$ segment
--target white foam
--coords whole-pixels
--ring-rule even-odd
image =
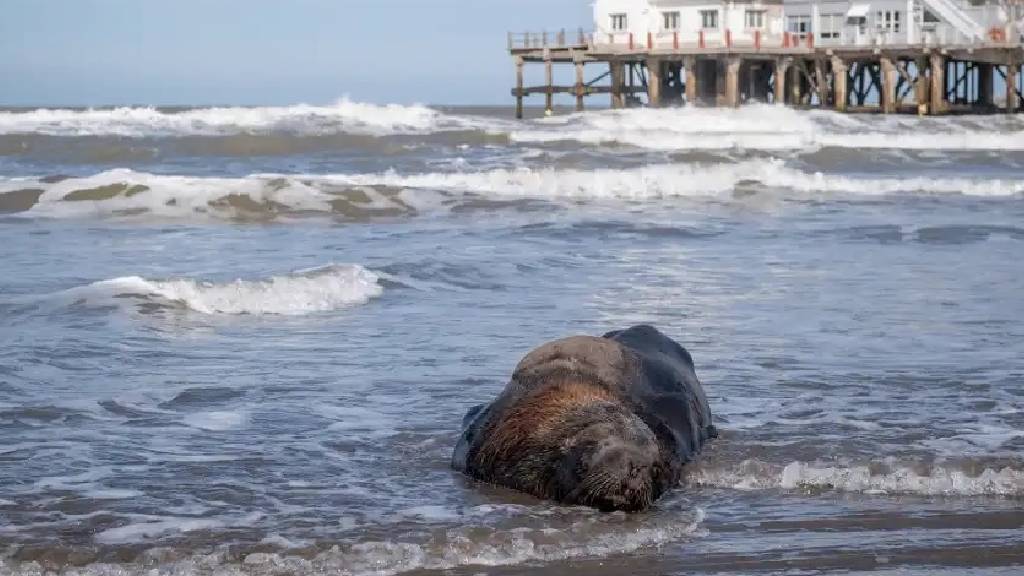
[[[166,217],[194,216],[201,214],[231,217],[238,216],[241,210],[220,202],[217,208],[211,205],[232,195],[243,197],[258,205],[282,205],[294,210],[330,211],[329,196],[297,179],[276,177],[218,178],[165,175],[157,175],[124,169],[114,169],[83,178],[75,178],[48,185],[35,180],[17,179],[0,183],[0,191],[21,188],[40,188],[44,190],[37,203],[26,215],[53,217],[107,216],[139,212]],[[97,200],[73,200],[74,194],[118,185],[124,191],[109,198]]]
[[[599,110],[522,122],[511,122],[497,118],[442,113],[424,106],[381,105],[341,99],[330,105],[300,105],[273,107],[227,107],[164,111],[152,107],[74,110],[64,109],[41,109],[24,112],[0,112],[0,134],[41,134],[61,136],[204,136],[281,133],[306,135],[351,134],[380,136],[398,134],[426,134],[456,130],[472,130],[508,135],[514,142],[537,143],[572,141],[595,145],[615,143],[655,150],[748,149],[783,151],[804,151],[827,147],[870,149],[1024,151],[1024,120],[1006,115],[964,118],[925,118],[841,114],[829,111],[802,111],[780,106],[757,104],[734,109],[683,108]]]
[[[264,209],[268,216],[334,212],[331,202],[340,198],[334,191],[358,189],[369,198],[364,208],[396,207],[394,199],[385,198],[375,187],[404,189],[400,201],[421,211],[442,208],[437,192],[502,197],[554,199],[613,199],[640,200],[673,197],[716,197],[742,189],[757,191],[768,187],[773,194],[806,196],[834,194],[875,195],[904,193],[955,194],[974,196],[1011,196],[1024,194],[1024,178],[976,178],[933,176],[893,177],[855,176],[803,171],[777,159],[762,158],[733,163],[712,164],[690,163],[653,164],[629,169],[580,169],[528,168],[406,174],[390,171],[379,173],[289,176],[266,174],[237,178],[215,178],[157,175],[118,169],[48,185],[39,179],[0,179],[0,192],[22,188],[38,188],[44,190],[37,204],[21,216],[59,218],[152,216],[174,218],[234,218]],[[83,191],[90,197],[105,196],[97,200],[81,200]],[[245,203],[225,201],[244,198]]]
[[[152,107],[74,110],[64,109],[42,109],[26,112],[0,112],[0,134],[41,134],[63,136],[96,136],[107,135],[132,137],[151,136],[220,135],[280,132],[313,135],[344,133],[374,135],[427,133],[444,130],[470,128],[478,124],[471,119],[446,115],[421,105],[405,106],[362,103],[341,99],[330,105],[318,106],[303,104],[279,107],[230,107],[194,109],[175,112],[162,111]]]
[[[83,491],[83,495],[92,498],[103,500],[110,500],[129,499],[144,496],[143,492],[131,489],[118,489],[112,488],[98,487]]]
[[[115,278],[68,290],[51,296],[59,300],[109,303],[119,296],[134,295],[159,299],[172,303],[180,303],[192,310],[203,314],[298,315],[329,311],[365,303],[384,292],[376,274],[359,265],[332,265],[284,276],[276,276],[266,280],[213,283],[188,279],[160,281],[134,277]]]
[[[823,489],[876,494],[896,493],[901,494],[974,496],[981,495],[1015,496],[1024,495],[1024,471],[1007,467],[999,469],[986,468],[976,475],[952,465],[932,465],[923,469],[917,466],[888,462],[878,465],[857,465],[845,466],[822,463],[792,462],[785,465],[771,464],[756,460],[748,460],[731,467],[721,467],[711,463],[702,463],[690,469],[686,482],[693,485],[749,490],[781,489],[789,490]]]
[[[511,134],[512,141],[534,143],[574,141],[590,144],[615,143],[656,150],[745,149],[788,151],[805,151],[822,147],[931,150],[1024,150],[1024,121],[1003,115],[966,120],[939,118],[894,118],[878,116],[855,116],[826,111],[801,111],[774,105],[750,105],[738,109],[674,108],[594,111],[545,119],[514,129]]]
[[[448,570],[464,566],[497,566],[516,565],[532,562],[547,562],[588,557],[598,558],[655,547],[699,534],[705,513],[699,509],[692,515],[687,515],[671,520],[633,522],[625,517],[601,517],[596,520],[580,520],[571,529],[525,528],[500,529],[472,525],[444,530],[425,542],[405,542],[383,541],[364,542],[345,547],[335,547],[310,561],[276,555],[265,555],[251,560],[288,568],[296,573],[365,574],[389,575],[416,570]]]
[[[206,431],[225,431],[240,428],[247,422],[247,414],[240,412],[216,411],[214,412],[204,412],[186,415],[183,420],[185,424],[191,427]]]
[[[788,166],[778,159],[757,159],[731,164],[658,164],[623,170],[498,169],[485,172],[437,173],[403,175],[393,172],[374,175],[329,176],[324,179],[335,184],[368,186],[375,185],[440,190],[488,195],[551,198],[598,198],[643,199],[683,196],[714,196],[732,192],[748,184],[760,184],[786,193],[879,195],[898,193],[960,194],[975,196],[1010,196],[1024,193],[1024,179],[1006,180],[1000,179],[932,177],[890,178],[854,177],[817,172],[809,173]]]
[[[142,516],[137,517],[140,521],[115,528],[105,530],[96,534],[94,538],[97,543],[104,544],[126,544],[155,539],[169,535],[221,528],[228,526],[248,526],[262,518],[262,513],[253,513],[244,517],[227,520],[220,520],[205,518],[177,517],[165,517],[157,518]]]

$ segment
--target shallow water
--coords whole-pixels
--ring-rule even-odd
[[[1024,245],[1024,119],[1011,117],[927,118],[845,116],[771,108],[600,112],[515,123],[501,110],[434,110],[345,103],[323,108],[0,112],[0,574],[346,574],[450,573],[455,574],[1018,574],[1024,567],[1024,280],[1019,256]],[[683,485],[646,514],[627,516],[560,507],[468,481],[447,468],[464,410],[497,395],[518,360],[535,345],[568,334],[595,334],[641,322],[656,324],[691,350],[722,435],[690,470]]]

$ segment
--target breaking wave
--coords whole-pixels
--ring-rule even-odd
[[[556,169],[502,169],[485,172],[439,173],[412,175],[386,174],[324,177],[329,182],[358,186],[378,185],[407,188],[444,190],[469,193],[554,198],[596,198],[649,199],[682,196],[716,196],[724,193],[753,191],[760,185],[785,193],[809,194],[822,193],[873,195],[901,193],[932,193],[980,196],[1008,196],[1024,193],[1024,180],[916,177],[904,178],[855,177],[817,172],[810,173],[788,166],[782,160],[758,159],[731,164],[662,164],[622,170],[608,169],[586,170]]]
[[[386,576],[420,570],[448,570],[470,566],[507,566],[583,558],[598,558],[631,553],[700,535],[705,514],[697,508],[693,513],[636,519],[619,514],[586,513],[587,517],[561,527],[500,527],[474,523],[462,526],[424,531],[425,536],[403,541],[393,540],[368,540],[334,545],[324,550],[305,548],[301,555],[267,546],[262,548],[272,550],[237,555],[225,551],[176,559],[159,566],[159,573],[230,576],[257,575],[326,575],[349,576],[367,575]],[[161,556],[155,552],[152,559],[144,555],[134,564],[96,564],[62,570],[62,574],[82,576],[150,574],[154,569],[154,560]],[[41,573],[41,566],[35,562],[17,563],[0,558],[0,572],[17,576]],[[211,527],[209,522],[180,522],[176,529],[201,530]],[[153,529],[166,529],[169,524],[164,523]],[[268,544],[283,538],[267,539]]]
[[[825,111],[801,111],[773,105],[752,105],[736,109],[708,108],[642,109],[595,111],[539,120],[512,130],[511,139],[516,142],[531,143],[571,141],[594,145],[605,144],[620,144],[655,150],[748,149],[775,151],[797,151],[822,148],[932,150],[1024,150],[1024,119],[1007,115],[975,117],[969,119],[933,117],[927,118],[869,115],[848,115]]]
[[[898,462],[891,460],[861,465],[843,466],[795,461],[783,465],[754,460],[746,460],[730,467],[723,467],[708,463],[697,464],[690,472],[686,482],[691,485],[748,490],[832,490],[873,494],[900,494],[974,496],[1024,496],[1024,469],[1006,467],[989,467],[973,470],[968,466],[962,467],[950,464],[929,465]]]
[[[806,111],[771,105],[751,105],[736,109],[714,108],[683,108],[600,110],[516,122],[493,116],[442,112],[423,105],[371,104],[342,99],[330,105],[299,105],[272,107],[226,107],[171,109],[132,107],[93,109],[40,109],[25,111],[0,111],[0,135],[155,137],[267,136],[272,135],[321,136],[344,134],[364,136],[423,135],[460,131],[507,137],[513,142],[532,144],[570,142],[596,146],[615,144],[661,151],[741,149],[786,153],[826,148],[861,149],[1024,151],[1024,119],[1014,115],[921,118],[895,115],[850,115],[820,110]]]
[[[253,281],[239,280],[223,283],[206,282],[192,279],[150,280],[136,276],[115,278],[64,291],[51,296],[55,301],[97,303],[124,302],[126,297],[138,297],[150,302],[156,301],[168,305],[178,305],[202,314],[251,315],[303,315],[334,310],[365,303],[384,292],[378,275],[362,266],[333,264],[324,267]]]
[[[124,107],[105,109],[44,109],[0,112],[0,134],[37,134],[59,136],[213,136],[239,134],[289,133],[307,135],[319,135],[345,133],[381,136],[393,134],[421,134],[447,130],[472,129],[478,124],[469,118],[447,115],[424,106],[378,105],[342,99],[328,106],[300,105],[276,107],[230,107],[166,110],[150,107]]]
[[[0,212],[45,217],[131,216],[146,214],[171,218],[203,215],[218,218],[262,219],[288,215],[329,214],[352,217],[395,216],[442,206],[436,194],[553,200],[605,199],[648,200],[675,197],[769,194],[784,196],[922,194],[950,194],[997,197],[1024,195],[1024,179],[1003,179],[927,176],[897,177],[853,176],[804,171],[773,159],[755,159],[732,164],[658,164],[626,169],[499,169],[477,172],[444,172],[413,174],[387,173],[285,176],[272,174],[230,178],[157,175],[120,169],[81,178],[60,179],[20,178],[0,180]]]

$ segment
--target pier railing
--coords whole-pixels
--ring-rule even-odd
[[[525,32],[521,33],[513,32],[508,33],[508,47],[509,51],[521,49],[537,49],[550,48],[555,49],[586,48],[592,44],[592,35],[581,28],[573,31],[564,29],[552,32]]]
[[[592,48],[597,51],[606,52],[640,52],[705,49],[749,49],[776,48],[809,49],[814,48],[814,36],[787,33],[777,34],[770,34],[760,31],[746,31],[735,33],[729,29],[723,30],[703,30],[696,33],[664,32],[652,33],[639,37],[631,33],[600,33],[593,36]]]
[[[771,34],[757,30],[734,31],[729,29],[707,30],[686,33],[680,32],[656,32],[640,35],[629,32],[598,32],[589,36],[589,47],[597,52],[615,53],[711,50],[752,50],[771,49],[813,50],[818,47],[841,48],[874,47],[919,45],[930,46],[1012,46],[1022,44],[1021,32],[1013,25],[991,27],[983,38],[967,36],[952,26],[938,24],[920,29],[919,37],[910,42],[906,33],[895,33],[883,30],[862,31],[846,28],[832,38],[823,38],[813,34],[785,32],[781,34]]]

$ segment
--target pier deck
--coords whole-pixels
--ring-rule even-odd
[[[1019,41],[935,44],[814,44],[814,36],[789,34],[774,37],[757,34],[743,41],[734,41],[729,32],[686,40],[677,35],[651,35],[639,42],[633,36],[600,38],[581,32],[574,34],[509,34],[508,49],[516,67],[516,85],[511,92],[516,101],[517,117],[522,117],[525,97],[544,94],[546,107],[551,110],[555,94],[575,95],[577,110],[583,110],[586,96],[610,94],[612,107],[680,105],[734,106],[753,101],[782,103],[795,106],[829,108],[842,112],[909,113],[923,114],[1021,112],[1024,99],[1021,67],[1024,62],[1024,48]],[[524,86],[524,66],[541,63],[545,68],[545,83],[534,86]],[[567,64],[575,67],[575,84],[555,85],[554,66]],[[592,80],[586,80],[586,66],[608,66]],[[1005,87],[997,99],[996,85]]]

